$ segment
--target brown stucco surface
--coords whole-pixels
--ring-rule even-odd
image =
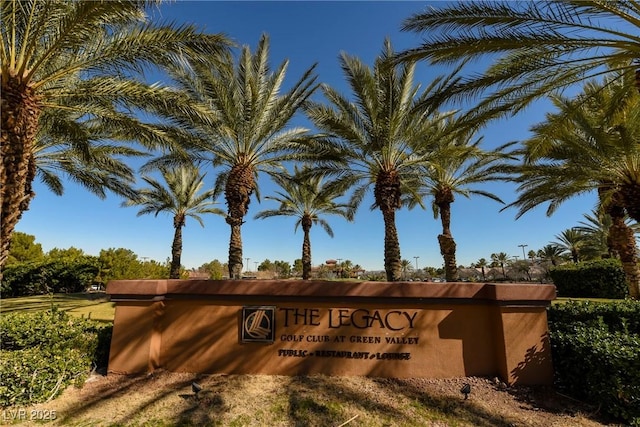
[[[553,377],[547,329],[546,307],[555,296],[555,287],[548,285],[511,284],[397,282],[261,281],[154,280],[111,281],[106,289],[116,306],[109,372],[139,373],[161,368],[176,372],[247,374],[279,374],[290,375],[320,373],[331,375],[361,375],[404,378],[411,377],[429,377],[436,378],[495,375],[510,383],[531,384],[549,384]],[[257,306],[274,308],[274,342],[241,342],[242,308]]]

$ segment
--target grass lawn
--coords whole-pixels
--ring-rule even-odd
[[[4,299],[0,299],[0,313],[8,313],[18,311],[26,312],[47,310],[56,307],[60,310],[65,311],[74,316],[84,318],[90,318],[94,320],[109,322],[113,321],[115,310],[115,303],[109,302],[107,296],[102,292],[95,293],[86,293],[64,294],[42,295],[35,296]]]

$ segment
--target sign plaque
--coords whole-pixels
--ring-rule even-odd
[[[245,306],[242,308],[241,339],[242,343],[256,342],[265,343],[273,343],[275,338],[275,306]]]

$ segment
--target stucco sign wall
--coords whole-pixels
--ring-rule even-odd
[[[472,375],[498,375],[509,383],[542,384],[552,382],[552,369],[547,332],[546,306],[555,296],[555,287],[546,285],[509,285],[454,283],[389,283],[371,282],[351,283],[291,281],[145,281],[110,281],[107,290],[116,306],[109,371],[123,373],[147,372],[160,368],[178,372],[268,374],[293,375],[319,373],[330,375],[364,375],[388,377],[452,377]]]

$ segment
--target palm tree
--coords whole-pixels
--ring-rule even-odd
[[[407,272],[413,270],[413,266],[411,261],[406,259],[402,259],[401,262],[402,276],[403,280],[406,280]]]
[[[434,217],[440,216],[442,231],[438,238],[441,253],[444,259],[445,275],[448,282],[458,280],[456,257],[456,245],[450,228],[451,220],[451,205],[455,200],[455,194],[469,198],[472,194],[482,196],[505,204],[496,194],[472,187],[476,185],[502,178],[498,168],[505,155],[501,153],[509,144],[498,148],[494,151],[488,152],[480,149],[481,137],[473,141],[473,132],[458,132],[442,130],[443,137],[439,139],[434,147],[430,147],[426,155],[427,162],[422,181],[424,195],[433,197],[432,206]],[[440,125],[454,129],[460,129],[458,121],[444,120]]]
[[[489,266],[489,265],[486,259],[485,258],[481,258],[474,264],[474,268],[481,268],[482,278],[483,281],[486,281],[485,268]]]
[[[571,228],[563,231],[563,232],[555,236],[557,241],[550,243],[562,251],[562,254],[569,254],[573,262],[576,263],[580,262],[582,248],[584,247],[586,240],[586,236],[581,232],[575,228]]]
[[[133,172],[113,158],[120,149],[126,155],[126,149],[114,148],[115,140],[126,144],[133,140],[148,148],[161,144],[170,148],[173,135],[168,125],[145,123],[131,111],[144,111],[167,117],[176,107],[186,111],[192,109],[177,92],[164,87],[145,83],[138,78],[143,70],[153,66],[202,61],[210,61],[229,46],[224,36],[198,33],[192,26],[160,25],[150,23],[144,10],[154,2],[116,0],[112,1],[31,1],[2,1],[0,17],[2,25],[0,35],[1,76],[0,197],[0,269],[5,263],[13,230],[34,196],[32,183],[38,174],[37,157],[43,155],[43,149],[67,153],[59,158],[59,170],[100,195],[107,189],[122,193],[133,180]],[[42,172],[41,177],[47,184],[60,190],[59,182]]]
[[[616,250],[613,246],[610,236],[609,231],[613,225],[613,221],[610,215],[605,212],[601,209],[595,209],[589,214],[584,214],[585,221],[579,221],[580,226],[574,228],[585,235],[585,249],[596,258],[601,258],[617,256]],[[625,222],[627,226],[633,230],[635,234],[640,233],[640,225],[628,219]]]
[[[367,191],[373,186],[374,203],[372,209],[379,208],[382,214],[385,228],[384,249],[384,262],[387,280],[394,281],[401,279],[401,261],[399,240],[395,223],[395,213],[409,197],[415,197],[421,172],[419,166],[423,160],[415,152],[413,148],[426,141],[433,141],[430,125],[440,118],[431,118],[432,111],[416,111],[415,106],[425,94],[437,89],[441,80],[437,80],[418,97],[419,87],[413,85],[414,65],[393,66],[391,62],[394,54],[390,41],[386,40],[382,51],[371,69],[359,59],[342,53],[340,57],[340,63],[355,99],[351,101],[335,90],[325,85],[321,88],[330,106],[310,102],[305,109],[310,118],[321,132],[325,132],[322,138],[316,138],[311,148],[319,153],[316,166],[320,172],[335,174],[349,186],[355,188],[351,201],[354,206],[359,205]]]
[[[534,136],[525,142],[521,152],[522,164],[514,167],[515,181],[519,183],[519,198],[509,206],[519,207],[518,217],[538,205],[549,202],[547,215],[551,215],[560,204],[568,199],[587,192],[598,191],[600,209],[611,216],[612,222],[609,233],[611,245],[620,256],[630,289],[630,295],[640,298],[640,272],[638,268],[635,234],[625,223],[626,215],[637,221],[640,217],[640,116],[640,95],[618,79],[601,83],[589,82],[584,87],[583,94],[572,100],[557,96],[552,98],[559,112],[547,115],[546,121],[533,127]]]
[[[550,244],[545,246],[537,252],[537,256],[543,262],[550,262],[553,266],[557,266],[563,259],[563,253],[564,251],[560,246]]]
[[[51,135],[54,131],[46,128],[56,125],[49,120],[50,111],[44,111],[41,116],[39,124],[40,129],[32,150],[33,158],[36,169],[36,175],[45,186],[56,195],[61,195],[65,192],[61,173],[69,179],[81,185],[86,189],[101,198],[106,198],[106,190],[110,190],[118,194],[130,197],[135,195],[131,188],[134,178],[133,170],[120,159],[143,156],[148,153],[127,146],[104,142],[97,142],[90,145],[74,144]]]
[[[584,214],[585,221],[579,221],[580,226],[574,228],[585,236],[585,250],[596,258],[611,257],[615,255],[615,250],[609,237],[609,230],[613,224],[611,216],[601,209],[595,209],[589,214]]]
[[[341,267],[342,277],[345,278],[349,278],[351,277],[351,273],[354,267],[353,264],[354,263],[350,260],[348,259],[341,262]]]
[[[198,169],[194,167],[181,167],[174,170],[161,169],[161,174],[167,186],[148,176],[141,177],[150,187],[138,191],[138,197],[124,201],[122,206],[142,206],[137,216],[154,213],[156,217],[160,212],[167,212],[173,215],[174,236],[171,251],[172,257],[170,271],[170,279],[180,279],[181,257],[183,244],[182,239],[182,229],[186,224],[187,217],[195,218],[203,228],[204,224],[200,215],[209,213],[211,214],[224,215],[224,211],[213,206],[213,189],[202,192],[203,182],[205,175],[201,175]]]
[[[259,212],[255,217],[262,219],[275,216],[291,216],[297,219],[295,225],[295,231],[301,225],[304,234],[302,248],[302,272],[303,280],[309,280],[311,271],[311,254],[310,231],[314,224],[319,225],[333,238],[333,231],[328,222],[320,216],[327,215],[336,215],[353,220],[353,210],[349,205],[336,203],[335,200],[343,195],[345,191],[329,182],[323,182],[322,176],[311,176],[303,182],[299,178],[300,172],[296,167],[294,177],[286,174],[274,175],[271,177],[283,190],[276,192],[277,196],[267,196],[266,199],[270,199],[280,203],[279,208]]]
[[[495,266],[500,266],[501,268],[504,279],[506,279],[507,278],[505,268],[505,264],[509,262],[509,257],[506,253],[502,252],[498,253],[492,253],[491,255],[492,265]]]
[[[634,76],[639,74],[640,43],[637,34],[640,29],[640,5],[636,2],[617,2],[594,0],[567,1],[563,0],[522,2],[454,2],[438,8],[432,7],[411,16],[403,24],[403,30],[420,33],[425,37],[421,46],[401,53],[398,59],[407,61],[428,60],[432,64],[452,64],[470,62],[486,57],[491,60],[491,65],[479,76],[475,74],[452,85],[449,90],[437,95],[451,99],[464,99],[471,95],[483,94],[483,101],[471,112],[477,115],[511,114],[523,108],[532,101],[557,90],[591,78],[616,71],[625,76],[628,87],[634,87]]]
[[[284,61],[277,69],[272,71],[269,65],[269,38],[263,34],[253,54],[248,46],[244,46],[236,63],[232,55],[227,53],[216,67],[194,67],[191,72],[182,68],[175,70],[172,76],[179,86],[190,94],[192,102],[206,106],[203,116],[190,116],[185,118],[191,126],[199,131],[204,138],[190,146],[190,161],[209,161],[224,168],[216,181],[216,190],[224,192],[228,210],[226,220],[231,230],[229,246],[229,273],[231,278],[240,278],[243,264],[241,228],[248,210],[251,196],[255,193],[259,199],[258,176],[262,171],[271,174],[283,172],[282,162],[293,157],[292,153],[307,134],[307,128],[287,128],[291,119],[316,88],[313,72],[315,66],[308,69],[286,93],[282,92],[289,60]],[[160,163],[185,161],[181,156],[166,156],[155,163]],[[298,153],[298,161],[304,158]],[[146,167],[156,166],[152,163]]]

